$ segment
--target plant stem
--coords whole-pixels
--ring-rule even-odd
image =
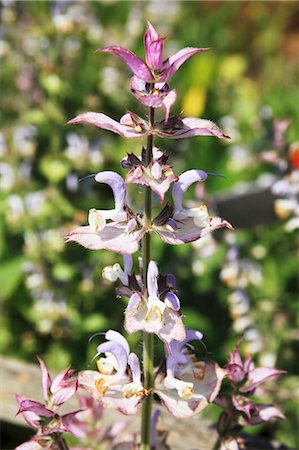
[[[60,450],[69,450],[69,448],[64,438],[63,437],[62,433],[53,433],[53,440],[56,444],[59,449]]]
[[[144,388],[149,391],[149,395],[146,396],[142,404],[141,440],[141,450],[150,450],[150,436],[152,407],[152,397],[153,395],[151,391],[154,383],[153,371],[154,363],[154,335],[150,333],[143,333],[143,357],[144,379]],[[147,270],[151,257],[151,236],[149,232],[145,232],[142,242],[142,260],[143,272],[144,292],[143,294],[146,300],[148,299],[147,282]],[[152,192],[150,186],[145,186],[144,203],[144,223],[146,228],[149,228],[151,224],[152,206]],[[147,144],[145,156],[145,164],[147,167],[152,159],[153,141],[153,137],[151,134],[147,139]],[[154,108],[150,108],[150,123],[153,128],[154,125]]]

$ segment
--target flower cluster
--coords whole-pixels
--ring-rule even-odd
[[[162,370],[157,371],[155,386],[152,390],[159,396],[162,402],[171,414],[180,418],[188,418],[199,412],[209,403],[213,401],[219,391],[222,379],[226,373],[215,362],[207,360],[198,360],[187,345],[191,341],[202,339],[202,335],[199,331],[183,329],[184,340],[173,339],[166,347],[166,371]],[[100,401],[104,406],[114,408],[127,415],[136,413],[138,407],[144,398],[151,393],[143,387],[139,359],[135,353],[131,353],[126,339],[119,333],[110,329],[104,336],[108,340],[97,347],[97,370],[87,370],[79,373],[79,386],[87,390],[95,399]],[[159,313],[152,311],[152,317],[158,317]]]
[[[274,379],[287,371],[266,367],[255,367],[251,356],[247,356],[243,361],[238,350],[243,339],[241,338],[232,352],[228,352],[228,362],[224,368],[231,387],[231,393],[228,395],[220,394],[214,402],[224,410],[219,418],[218,429],[223,450],[243,448],[244,441],[238,435],[242,426],[255,425],[260,424],[264,422],[276,419],[283,419],[284,415],[276,406],[269,404],[261,404],[257,403],[251,398],[254,394],[259,385],[270,379]]]

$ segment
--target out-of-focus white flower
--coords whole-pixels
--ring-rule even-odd
[[[227,164],[228,168],[232,171],[237,172],[244,170],[253,163],[253,159],[252,156],[247,148],[243,146],[237,145],[234,146],[229,149],[229,158]],[[228,133],[231,133],[230,129]]]
[[[7,147],[6,140],[4,134],[0,132],[0,157],[3,157],[7,152]],[[0,42],[0,57],[1,55],[1,40]]]
[[[0,182],[1,190],[4,191],[9,192],[13,188],[15,181],[15,172],[13,168],[8,164],[4,162],[0,162]]]
[[[7,197],[6,201],[8,209],[8,220],[14,222],[19,221],[23,216],[25,212],[25,210],[23,200],[19,195],[15,194],[12,194]]]
[[[46,194],[42,191],[37,191],[33,192],[29,192],[25,197],[24,201],[29,214],[32,216],[35,216],[39,214],[44,204],[46,199]]]
[[[13,147],[20,155],[25,156],[32,156],[36,148],[36,144],[35,139],[37,132],[36,127],[30,125],[28,126],[24,126],[16,127],[13,133]]]

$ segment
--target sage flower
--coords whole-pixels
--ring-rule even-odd
[[[144,105],[149,107],[156,108],[163,107],[165,111],[165,122],[167,122],[169,117],[170,109],[173,104],[176,100],[176,90],[170,90],[168,84],[164,82],[151,84],[135,76],[131,80],[131,91],[134,96]]]
[[[161,215],[156,217],[153,224],[152,229],[159,235],[160,239],[170,244],[177,245],[194,241],[217,229],[225,227],[233,230],[232,225],[228,222],[219,217],[210,217],[206,206],[202,205],[194,208],[184,208],[183,203],[184,195],[189,186],[195,182],[202,182],[207,178],[208,173],[201,170],[192,169],[181,174],[177,182],[173,184],[172,193],[174,207],[164,211]]]
[[[163,341],[168,345],[173,340],[182,341],[185,337],[185,329],[183,325],[181,314],[179,313],[180,307],[180,302],[177,296],[172,293],[167,294],[163,302],[161,301],[158,289],[158,279],[159,273],[157,265],[154,261],[150,261],[147,272],[147,280],[148,298],[146,298],[139,292],[134,292],[130,298],[125,314],[125,328],[128,333],[133,333],[141,330],[148,333],[154,333]]]
[[[115,208],[111,210],[98,210],[94,208],[89,211],[88,218],[88,225],[79,227],[70,232],[66,238],[67,242],[76,242],[85,247],[94,250],[104,249],[123,254],[130,254],[136,252],[139,247],[139,241],[141,240],[143,233],[138,217],[129,210],[126,205],[126,186],[121,176],[114,172],[110,171],[104,171],[95,175],[95,181],[108,184],[112,189],[115,202]]]
[[[140,184],[149,186],[159,197],[161,204],[164,200],[165,193],[169,190],[171,183],[175,182],[180,178],[173,173],[171,165],[166,164],[167,162],[168,156],[156,148],[154,148],[152,161],[147,166],[144,161],[133,154],[129,154],[128,157],[122,160],[122,166],[131,169],[126,178],[126,183]]]
[[[135,413],[140,402],[147,393],[142,384],[140,366],[138,358],[135,353],[130,353],[129,345],[124,337],[119,333],[113,330],[109,330],[104,337],[108,340],[97,347],[97,356],[101,356],[97,361],[98,371],[92,370],[87,370],[79,372],[79,386],[87,390],[94,398],[102,403],[106,407],[114,408],[125,414],[130,415]]]
[[[177,418],[189,418],[196,414],[206,407],[209,403],[213,401],[218,394],[225,371],[212,361],[199,361],[186,345],[193,340],[201,340],[203,336],[199,331],[185,329],[186,338],[180,342],[176,340],[172,341],[166,349],[166,376],[160,375],[155,391],[168,411]]]

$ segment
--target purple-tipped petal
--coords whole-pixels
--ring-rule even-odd
[[[122,136],[126,138],[138,138],[142,137],[147,134],[141,130],[136,131],[135,127],[131,126],[118,122],[106,115],[102,113],[90,112],[86,112],[74,118],[67,122],[67,124],[85,123],[91,125],[113,132]]]
[[[158,267],[154,261],[150,261],[148,265],[147,272],[147,285],[149,297],[152,296],[158,296],[158,285],[157,280],[159,273]]]
[[[179,68],[185,61],[195,54],[208,50],[210,48],[197,48],[187,47],[180,50],[176,53],[163,62],[163,65],[159,75],[159,81],[167,81]]]
[[[129,354],[128,363],[131,369],[132,373],[133,382],[139,382],[140,384],[141,377],[141,373],[139,360],[136,354],[134,353]]]
[[[133,260],[131,255],[125,255],[123,256],[124,266],[124,273],[128,275],[130,275],[132,271],[133,264]]]
[[[179,311],[180,309],[180,301],[178,297],[174,294],[175,293],[169,292],[166,294],[165,301],[167,300],[170,303],[172,308],[176,311]]]
[[[151,72],[143,60],[127,49],[119,46],[110,46],[103,48],[99,48],[95,51],[109,52],[114,54],[122,58],[124,62],[128,65],[133,74],[147,82],[153,82],[153,76]]]
[[[200,182],[205,181],[208,176],[207,172],[200,170],[195,169],[191,169],[186,171],[180,175],[178,180],[173,186],[172,191],[172,195],[174,203],[174,207],[175,211],[183,209],[183,203],[184,195],[186,191],[190,186],[192,184],[196,182]]]
[[[42,374],[42,386],[44,398],[46,400],[48,400],[49,390],[52,382],[47,368],[43,360],[37,355],[37,358],[39,362]]]
[[[153,69],[160,69],[162,65],[162,60],[163,48],[164,38],[161,38],[160,36],[150,22],[148,20],[147,24],[147,28],[144,37],[145,56],[146,62],[149,67]]]
[[[126,339],[118,332],[114,330],[110,329],[105,334],[105,338],[109,341],[111,341],[118,344],[118,345],[122,346],[128,356],[129,356],[130,350],[129,345]]]
[[[137,304],[142,301],[142,298],[139,293],[136,292],[131,295],[131,296],[128,303],[127,309],[130,310],[134,309]]]
[[[202,340],[203,336],[203,335],[200,331],[196,330],[191,330],[186,328],[185,331],[185,339],[182,341],[175,341],[171,342],[169,356],[171,357],[176,354],[181,354],[181,352],[184,346],[189,342],[193,340]]]
[[[118,173],[111,171],[104,171],[96,174],[95,178],[95,182],[108,184],[111,188],[113,192],[115,203],[115,211],[123,211],[125,203],[126,195],[126,188],[125,183],[122,177]]]
[[[70,232],[66,237],[66,242],[75,242],[83,246],[92,250],[98,250],[103,249],[122,254],[134,254],[139,248],[139,244],[144,232],[142,229],[137,230],[130,233],[127,232],[127,224],[120,225],[118,224],[108,223],[103,230],[96,233],[91,226],[85,226],[79,227]]]

